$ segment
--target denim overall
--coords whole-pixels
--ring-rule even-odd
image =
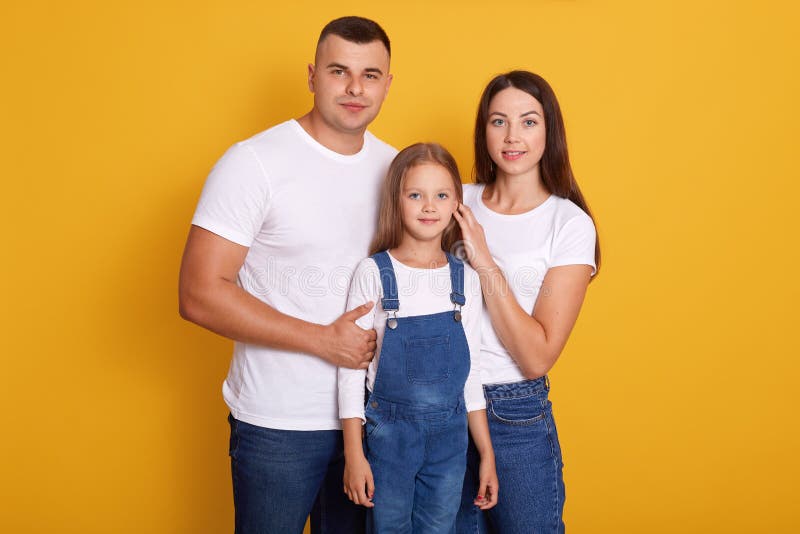
[[[460,307],[465,304],[463,263],[448,254],[453,310],[422,316],[396,317],[400,304],[394,271],[388,253],[381,252],[371,256],[379,267],[383,293],[382,306],[389,316],[383,338],[375,382],[365,408],[366,426],[365,448],[375,481],[374,506],[368,513],[368,533],[416,533],[425,534],[450,533],[458,510],[465,470],[468,435],[463,391],[470,368],[469,349],[461,321]]]

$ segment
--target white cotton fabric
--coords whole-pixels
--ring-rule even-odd
[[[483,227],[492,256],[507,278],[510,287],[519,304],[526,313],[532,314],[545,275],[549,268],[566,265],[583,264],[593,266],[593,275],[596,269],[594,256],[595,252],[596,231],[592,220],[584,211],[570,200],[553,195],[532,210],[521,214],[509,215],[498,213],[487,208],[482,200],[485,184],[464,184],[464,202],[472,211],[476,219]],[[487,384],[515,382],[526,380],[519,367],[499,340],[488,313],[483,318],[481,359],[482,383]]]
[[[315,141],[295,120],[290,120],[234,145],[222,157],[208,176],[192,223],[250,249],[238,276],[239,286],[282,313],[314,323],[329,324],[344,312],[349,284],[355,266],[365,256],[376,225],[379,190],[396,150],[366,132],[362,149],[354,155],[343,155],[330,150]],[[292,430],[323,430],[340,428],[337,406],[337,368],[318,357],[236,342],[229,372],[223,386],[224,399],[236,419],[263,427]]]
[[[367,387],[372,391],[378,367],[381,345],[388,315],[381,305],[383,294],[379,269],[373,259],[367,258],[360,262],[354,274],[347,305],[348,310],[368,302],[376,303],[372,311],[358,320],[357,324],[363,329],[376,329],[378,349],[367,371],[339,368],[339,410],[341,418],[364,418],[365,390],[365,377]],[[451,285],[449,265],[434,269],[414,268],[400,262],[390,254],[397,281],[398,295],[400,303],[397,318],[432,314],[453,310],[454,306],[450,299]],[[462,323],[469,347],[471,366],[464,390],[465,403],[468,411],[484,409],[485,404],[480,376],[481,318],[484,312],[478,274],[466,264],[464,270],[464,292],[466,301],[462,309]]]

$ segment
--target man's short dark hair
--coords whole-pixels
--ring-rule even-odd
[[[336,35],[350,42],[361,44],[366,44],[377,40],[383,43],[390,57],[391,55],[390,41],[385,31],[376,22],[362,17],[354,16],[346,16],[334,20],[328,23],[323,29],[318,40],[317,47],[329,35]]]

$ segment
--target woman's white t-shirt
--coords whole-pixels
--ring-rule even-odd
[[[596,232],[592,219],[579,207],[570,200],[553,195],[535,208],[522,214],[506,215],[491,210],[481,201],[486,184],[464,184],[464,204],[470,208],[478,222],[482,225],[492,257],[504,273],[511,289],[519,304],[526,313],[532,314],[545,275],[551,267],[580,264],[591,265],[596,270],[595,255]],[[526,380],[519,367],[499,340],[488,313],[482,319],[481,377],[484,384],[516,382]]]

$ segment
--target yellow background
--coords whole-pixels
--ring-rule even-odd
[[[466,175],[471,167],[471,134],[478,95],[493,74],[512,68],[530,68],[552,82],[564,110],[574,169],[598,221],[605,266],[590,290],[576,330],[550,378],[566,464],[566,523],[572,533],[798,532],[797,482],[800,477],[798,417],[798,201],[798,9],[793,2],[626,1],[376,2],[339,7],[327,2],[145,1],[4,2],[0,10],[2,138],[2,375],[3,433],[0,442],[0,532],[216,533],[233,531],[226,416],[221,390],[232,344],[178,318],[176,281],[184,239],[205,175],[229,145],[310,108],[305,76],[319,30],[333,17],[355,13],[378,19],[392,38],[394,85],[372,131],[398,148],[422,139],[442,142],[453,151]]]

